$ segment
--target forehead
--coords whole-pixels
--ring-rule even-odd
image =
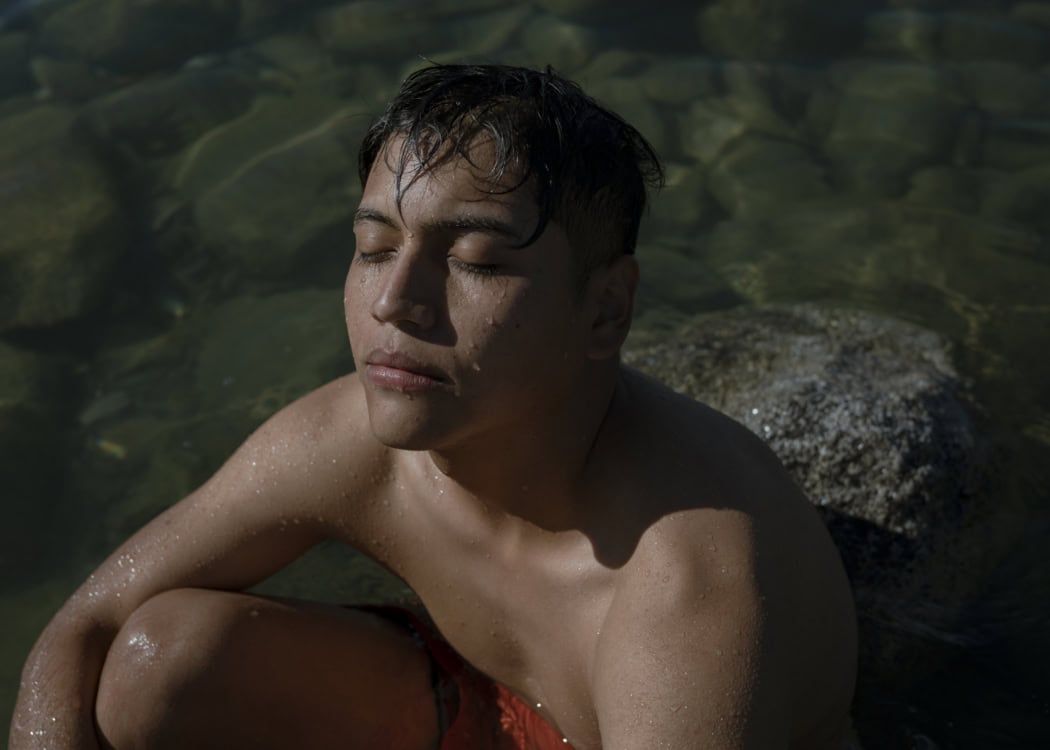
[[[495,213],[515,222],[535,222],[539,214],[532,180],[523,181],[521,167],[512,160],[501,171],[496,163],[496,149],[490,138],[477,138],[463,153],[439,152],[428,163],[422,164],[411,146],[405,150],[405,137],[398,135],[388,140],[377,156],[366,182],[361,203],[363,207],[392,207],[400,215],[470,209],[469,212]]]

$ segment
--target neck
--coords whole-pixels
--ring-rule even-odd
[[[619,365],[603,368],[570,398],[525,423],[478,435],[466,444],[428,452],[429,459],[444,476],[502,521],[512,516],[547,531],[559,531],[582,527],[587,493],[581,490],[595,445],[601,436],[608,413],[614,406],[621,382]]]

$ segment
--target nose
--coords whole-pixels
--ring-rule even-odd
[[[396,325],[409,324],[423,330],[431,328],[436,320],[436,286],[441,277],[436,269],[427,268],[425,260],[403,251],[396,259],[386,264],[380,289],[372,304],[371,313],[377,321]]]

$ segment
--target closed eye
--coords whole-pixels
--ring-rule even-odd
[[[394,250],[385,250],[366,252],[359,250],[355,253],[355,261],[364,264],[369,264],[382,262],[391,258],[394,253]]]
[[[488,264],[470,263],[450,255],[448,261],[450,266],[471,275],[487,277],[495,276],[501,274],[501,266],[494,264]]]

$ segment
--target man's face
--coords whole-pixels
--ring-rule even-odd
[[[528,186],[508,193],[484,179],[489,151],[482,142],[470,154],[480,169],[459,158],[420,176],[403,191],[401,209],[396,205],[394,162],[402,143],[397,138],[376,158],[355,217],[356,252],[345,283],[345,315],[356,366],[364,385],[373,432],[386,445],[408,449],[438,449],[498,428],[527,426],[528,420],[555,411],[579,386],[578,376],[587,359],[587,308],[577,291],[573,251],[560,227],[552,222],[534,244],[519,248],[536,226],[538,211]],[[407,184],[416,165],[408,163],[403,183]],[[517,176],[511,173],[502,185],[514,185]]]

